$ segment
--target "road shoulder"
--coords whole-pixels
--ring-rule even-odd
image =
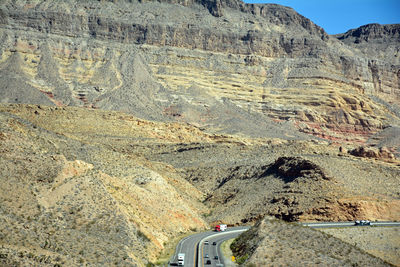
[[[220,249],[221,248],[222,255],[224,262],[224,266],[227,267],[231,267],[236,266],[238,265],[233,262],[232,263],[232,258],[233,254],[230,248],[231,243],[233,242],[235,238],[233,238],[222,242]]]

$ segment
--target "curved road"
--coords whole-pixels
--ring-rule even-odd
[[[221,250],[221,246],[220,245],[226,240],[233,238],[234,238],[240,233],[228,233],[225,235],[221,235],[211,236],[206,239],[209,241],[209,245],[205,245],[203,242],[203,247],[199,250],[202,251],[202,252],[197,262],[198,262],[198,266],[203,266],[206,261],[208,260],[212,261],[210,266],[215,266],[219,263],[220,264],[226,264],[223,266],[227,266],[226,262],[230,262],[230,259],[225,259]],[[204,258],[205,254],[209,254],[209,258]],[[218,256],[218,259],[215,259],[215,256]]]
[[[217,264],[222,264],[226,267],[230,265],[230,259],[226,259],[225,262],[219,247],[223,241],[234,238],[243,232],[249,229],[251,227],[232,227],[223,232],[208,231],[188,236],[182,239],[177,246],[176,251],[171,260],[169,266],[177,266],[177,257],[178,253],[185,253],[185,266],[195,267],[212,266],[217,266]],[[298,223],[304,226],[315,228],[349,227],[368,227],[366,226],[356,226],[354,222],[319,222],[317,223]],[[371,222],[371,226],[400,226],[400,222]],[[209,259],[210,264],[206,264]],[[218,259],[214,258],[218,255]]]
[[[231,228],[224,232],[214,232],[201,240],[198,248],[199,254],[197,260],[197,266],[217,266],[217,264],[225,264],[226,267],[225,260],[221,251],[220,245],[226,240],[231,239],[236,237],[245,231],[246,231],[251,227],[235,227]],[[226,259],[227,263],[231,262],[230,259]],[[215,258],[217,255],[218,259]]]
[[[222,254],[220,250],[220,246],[222,242],[228,239],[234,238],[243,232],[250,228],[248,227],[232,227],[223,232],[219,232],[209,231],[196,234],[186,237],[181,240],[177,246],[175,253],[172,258],[169,266],[177,266],[178,259],[177,258],[178,253],[185,253],[185,266],[189,266],[193,267],[198,266],[215,266],[219,263],[224,263],[224,259],[222,258]],[[206,264],[207,260],[211,260],[211,264]],[[218,260],[213,259],[216,256],[218,256]],[[208,246],[203,242],[208,241]],[[209,258],[205,258],[207,253]],[[213,242],[216,242],[216,245],[213,245]]]

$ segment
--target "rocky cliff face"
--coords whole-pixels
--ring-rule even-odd
[[[389,97],[398,85],[400,74],[400,56],[399,52],[400,34],[400,24],[387,25],[370,24],[354,29],[350,30],[345,33],[334,36],[347,45],[362,53],[365,57],[370,58],[368,64],[372,77],[373,86],[375,91],[375,95],[385,98],[389,102],[399,105],[398,96],[393,100]],[[387,73],[391,73],[392,78],[387,77]]]
[[[272,4],[250,5],[237,0],[99,1],[5,1],[0,6],[0,180],[5,186],[0,189],[0,220],[1,264],[47,264],[142,265],[153,262],[171,239],[221,220],[234,224],[256,221],[267,214],[288,220],[309,220],[398,219],[400,215],[398,199],[399,169],[395,156],[399,154],[400,102],[398,25],[370,25],[335,36],[327,35],[324,30],[290,8]],[[377,148],[357,148],[365,142]]]
[[[374,44],[381,44],[391,56],[383,56],[350,45],[349,40],[367,30],[354,30],[336,38],[327,35],[324,30],[290,8],[272,4],[262,5],[245,4],[239,1],[116,1],[89,2],[69,1],[23,2],[5,1],[1,7],[1,77],[4,85],[1,90],[2,102],[25,102],[61,105],[73,105],[126,111],[145,118],[161,120],[182,120],[215,129],[232,129],[229,119],[222,118],[219,109],[231,109],[231,103],[238,108],[234,115],[240,121],[253,123],[259,118],[273,125],[277,122],[286,121],[302,132],[327,139],[365,143],[369,136],[389,126],[398,124],[399,82],[397,26],[368,26],[378,28],[372,38],[357,37]],[[252,130],[239,130],[246,134],[265,137],[266,128],[256,123]]]
[[[4,5],[3,13],[5,17],[3,23],[4,27],[8,24],[12,28],[75,37],[89,37],[101,40],[110,40],[116,42],[162,46],[171,46],[227,53],[256,54],[267,56],[280,56],[284,54],[295,55],[308,55],[317,46],[323,44],[317,41],[329,39],[328,35],[319,27],[290,8],[277,5],[248,5],[238,1],[154,1],[111,3],[103,2],[75,3],[70,0],[70,4],[53,2],[48,3],[25,5],[9,4]],[[290,38],[281,27],[288,27],[298,35]],[[67,6],[67,12],[59,12]],[[172,7],[175,12],[168,12]],[[226,13],[222,19],[222,11]],[[221,13],[217,16],[213,13]],[[195,24],[193,19],[197,20]]]
[[[351,29],[345,33],[336,35],[337,38],[349,44],[351,43],[358,44],[367,42],[370,43],[379,43],[383,46],[389,46],[387,45],[398,43],[400,40],[400,26],[397,24],[387,25],[373,24],[369,24],[360,27],[356,29]]]

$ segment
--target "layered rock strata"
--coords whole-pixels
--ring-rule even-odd
[[[229,128],[229,123],[213,107],[220,105],[220,100],[227,99],[245,113],[260,114],[267,122],[269,117],[278,122],[288,121],[302,132],[335,141],[365,142],[370,135],[380,131],[386,126],[398,124],[399,82],[397,25],[373,27],[383,29],[372,37],[362,39],[377,45],[394,56],[383,56],[349,44],[356,31],[339,36],[328,36],[324,30],[290,8],[277,5],[251,5],[236,1],[154,1],[82,2],[72,1],[56,2],[50,1],[33,3],[6,1],[1,5],[1,69],[3,102],[28,102],[46,104],[86,106],[130,112],[142,117],[160,120],[181,120],[213,128]],[[254,116],[246,116],[242,121],[255,121]],[[262,135],[262,128],[255,135]]]

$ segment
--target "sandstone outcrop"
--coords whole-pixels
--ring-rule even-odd
[[[399,125],[399,108],[398,29],[397,25],[368,25],[339,36],[328,36],[324,30],[290,8],[272,4],[246,4],[240,1],[117,1],[83,2],[70,0],[66,1],[27,2],[4,1],[1,6],[2,18],[0,27],[2,36],[0,69],[3,86],[0,92],[3,102],[84,106],[128,112],[147,119],[185,121],[216,131],[220,130],[231,133],[232,124],[253,124],[250,130],[239,129],[235,131],[256,136],[269,136],[261,120],[280,128],[279,122],[284,122],[309,135],[334,141],[363,143],[372,135],[391,125]],[[233,105],[236,109],[229,120],[222,116],[230,111]],[[17,79],[10,63],[20,70]],[[362,38],[363,42],[355,44],[352,38]],[[373,50],[386,52],[376,54]]]
[[[147,154],[152,160],[161,161],[172,165],[180,170],[190,182],[206,194],[205,202],[213,212],[206,218],[211,223],[222,221],[231,224],[238,224],[257,221],[267,214],[287,221],[308,220],[328,221],[356,220],[360,218],[366,218],[383,220],[387,218],[400,219],[400,214],[396,206],[398,195],[396,189],[384,185],[398,183],[399,170],[395,163],[387,163],[380,161],[366,161],[360,158],[352,157],[346,154],[338,155],[336,147],[330,147],[323,144],[312,145],[308,142],[276,142],[270,141],[255,145],[235,144],[208,144],[198,143],[180,146],[178,150],[173,149]],[[378,218],[365,208],[359,209],[360,205],[369,205],[379,207],[375,209],[381,212]],[[353,164],[353,158],[357,163]]]
[[[352,220],[359,219],[400,220],[398,193],[399,170],[396,164],[378,161],[368,161],[344,154],[339,156],[336,147],[323,142],[287,141],[279,139],[251,138],[208,133],[189,124],[173,122],[167,123],[146,121],[124,113],[72,107],[50,107],[42,105],[3,105],[0,109],[0,180],[3,185],[0,190],[1,209],[0,213],[1,263],[6,265],[19,264],[78,265],[83,264],[106,265],[143,265],[154,262],[169,242],[181,234],[208,228],[214,221],[232,224],[253,223],[268,214],[288,221],[305,220]]]
[[[0,5],[0,180],[0,265],[108,265],[141,266],[154,263],[170,242],[182,235],[205,229],[217,221],[232,224],[254,223],[267,215],[288,221],[309,220],[321,221],[367,219],[399,220],[399,161],[394,157],[400,155],[400,112],[399,25],[368,25],[331,37],[320,27],[288,7],[272,4],[246,4],[238,0],[166,0],[54,1],[3,0]],[[330,263],[339,265],[343,262],[331,256]]]
[[[359,147],[347,152],[350,154],[359,157],[371,158],[380,159],[394,159],[395,157],[387,148],[383,147],[379,148],[379,149],[371,147]]]

